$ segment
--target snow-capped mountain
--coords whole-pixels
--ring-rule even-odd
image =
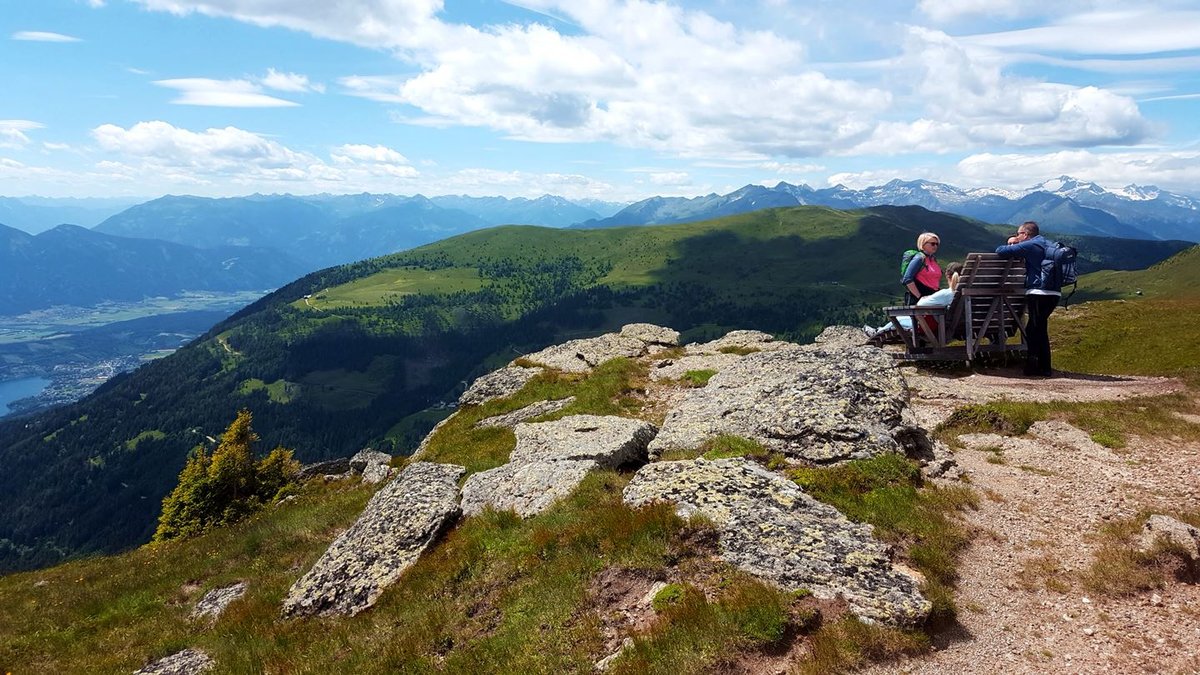
[[[967,189],[926,180],[894,181],[858,190],[841,185],[821,189],[781,182],[773,187],[750,184],[726,195],[713,194],[691,198],[656,197],[632,204],[611,217],[580,223],[579,227],[609,227],[625,225],[664,224],[718,217],[778,206],[816,205],[847,209],[886,205],[916,205],[935,211],[949,212],[993,223],[1018,224],[1026,220],[1036,220],[1049,231],[1142,239],[1177,239],[1200,242],[1200,201],[1155,187],[1130,185],[1109,191],[1096,183],[1061,176],[1022,190],[982,187]]]

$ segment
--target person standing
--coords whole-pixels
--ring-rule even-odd
[[[997,248],[994,252],[1003,258],[1020,258],[1024,260],[1026,272],[1025,277],[1028,351],[1024,373],[1031,376],[1052,377],[1050,344],[1048,330],[1048,318],[1057,306],[1061,295],[1061,288],[1057,286],[1054,275],[1045,275],[1043,264],[1046,254],[1047,240],[1040,235],[1038,223],[1028,220],[1020,226],[1016,234],[1008,239],[1008,243]]]
[[[920,252],[912,258],[902,277],[901,283],[906,288],[905,305],[914,305],[922,297],[935,293],[939,289],[942,271],[936,259],[941,240],[934,232],[924,232],[917,238],[917,248]]]

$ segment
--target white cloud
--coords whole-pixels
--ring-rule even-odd
[[[203,78],[180,78],[154,81],[154,84],[179,91],[181,95],[170,102],[174,104],[204,106],[248,108],[273,107],[295,107],[297,103],[263,94],[260,87],[251,82],[243,80],[218,80]]]
[[[278,72],[273,68],[269,68],[267,74],[261,80],[262,86],[280,91],[295,92],[301,93],[310,91],[320,93],[325,92],[325,85],[317,83],[311,83],[306,75],[292,73]]]
[[[649,174],[650,183],[654,185],[667,186],[681,186],[690,184],[691,181],[688,172],[657,172]]]
[[[340,146],[333,151],[332,156],[334,160],[347,163],[354,162],[367,162],[387,164],[408,164],[409,162],[405,156],[391,148],[379,145],[372,146],[357,144],[347,144]]]
[[[25,147],[31,142],[25,132],[45,128],[42,124],[32,121],[11,119],[13,120],[0,120],[0,148],[11,149],[17,149]]]
[[[81,42],[80,38],[53,32],[31,31],[20,31],[12,34],[11,39],[21,41],[51,42],[56,43],[60,43]]]
[[[1004,154],[982,153],[967,157],[957,163],[956,174],[960,185],[995,186],[1014,188],[1028,187],[1053,176],[1068,175],[1112,188],[1130,184],[1153,185],[1189,194],[1195,193],[1195,186],[1200,184],[1200,150],[1152,151],[1140,151],[1101,153],[1084,150],[1072,150],[1043,154]]]
[[[1149,54],[1200,48],[1200,11],[1145,7],[1137,9],[1117,9],[1072,15],[1051,24],[1018,30],[976,35],[963,38],[965,43],[1005,50],[1018,49],[1054,53],[1105,54]]]
[[[938,128],[936,123],[924,134],[914,127],[924,121],[911,124],[909,132],[936,144],[937,133],[957,133],[971,143],[1028,146],[1135,144],[1147,137],[1152,130],[1132,99],[1103,89],[1037,81],[1004,74],[997,63],[986,54],[972,51],[945,33],[917,27],[911,27],[904,60],[922,77],[915,88],[932,122],[953,125],[956,129]],[[947,137],[945,148],[953,147],[951,138]]]
[[[138,122],[127,129],[110,123],[94,128],[91,134],[101,149],[139,160],[145,168],[232,175],[245,174],[278,179],[300,178],[308,165],[320,161],[310,155],[293,151],[279,143],[254,133],[233,127],[211,128],[199,133],[179,128],[163,121]]]
[[[70,144],[62,143],[44,142],[42,145],[45,150],[52,151],[67,151],[71,150]]]
[[[1017,17],[1045,6],[1037,0],[919,0],[917,9],[937,23],[942,23],[981,16],[988,17]]]

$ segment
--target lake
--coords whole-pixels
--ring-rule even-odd
[[[52,382],[48,379],[36,377],[4,381],[0,381],[0,417],[10,412],[9,404],[14,401],[36,395],[46,388]]]

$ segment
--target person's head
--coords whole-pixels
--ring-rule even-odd
[[[961,262],[951,262],[944,269],[948,284],[948,286],[951,290],[955,290],[958,284],[961,272],[964,266]]]
[[[1039,225],[1034,221],[1027,221],[1019,226],[1016,236],[1018,240],[1023,241],[1035,237],[1039,235]]]
[[[919,235],[917,239],[917,247],[924,255],[936,255],[940,244],[940,238],[934,233],[930,232],[926,232]]]

